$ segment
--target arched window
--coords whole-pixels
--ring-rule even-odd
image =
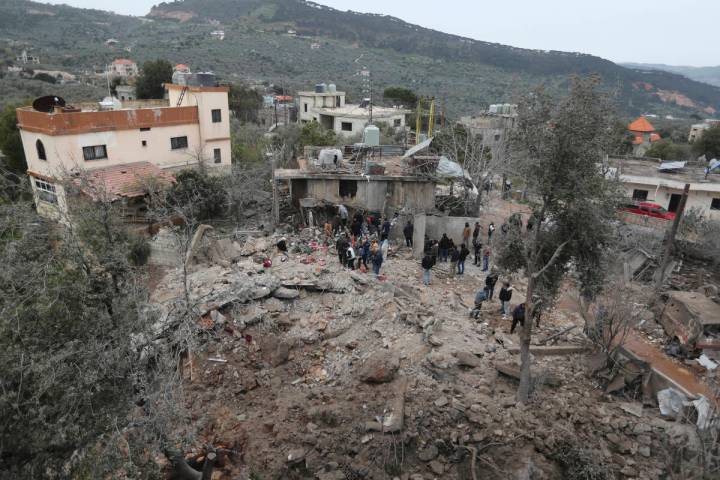
[[[38,157],[41,160],[47,160],[44,146],[41,140],[38,139],[36,142],[36,146]]]

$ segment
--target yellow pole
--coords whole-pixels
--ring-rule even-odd
[[[420,134],[422,126],[422,105],[423,99],[419,98],[418,100],[416,118],[416,145],[420,143]]]
[[[433,134],[434,125],[435,105],[435,99],[434,96],[431,100],[430,109],[430,114],[428,126],[428,138],[431,138]]]

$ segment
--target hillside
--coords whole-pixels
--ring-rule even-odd
[[[709,115],[720,108],[720,89],[668,72],[629,69],[590,55],[521,49],[459,37],[412,25],[393,17],[340,11],[299,0],[187,0],[156,5],[146,18],[127,17],[104,12],[41,4],[22,0],[7,0],[0,5],[0,52],[5,46],[6,58],[26,47],[43,59],[43,68],[53,67],[77,72],[106,64],[116,57],[130,57],[139,62],[156,57],[189,64],[195,69],[212,69],[228,82],[240,79],[281,84],[289,89],[306,88],[319,81],[334,81],[356,98],[362,94],[358,72],[363,65],[372,69],[375,86],[379,89],[392,85],[405,85],[423,94],[442,98],[449,114],[472,113],[492,103],[511,101],[535,85],[543,83],[552,91],[559,92],[567,88],[569,75],[597,73],[603,76],[608,89],[616,94],[619,109],[629,116],[644,112],[667,113],[684,116],[703,109]],[[224,29],[225,39],[221,41],[211,38],[210,31]],[[108,46],[103,43],[110,38],[118,40],[118,46]]]
[[[679,74],[696,81],[701,82],[720,87],[720,66],[703,67],[681,66],[676,66],[660,64],[625,63],[621,65],[629,68],[649,70],[659,70]]]

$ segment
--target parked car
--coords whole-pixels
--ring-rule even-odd
[[[675,213],[667,211],[667,210],[658,204],[650,202],[639,202],[635,204],[628,204],[622,207],[622,211],[635,214],[642,215],[668,220],[674,220],[676,215]]]

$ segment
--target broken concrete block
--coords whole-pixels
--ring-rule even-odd
[[[285,300],[295,299],[299,297],[300,293],[298,290],[281,287],[272,292],[273,297],[280,299],[287,299]]]
[[[479,367],[481,363],[480,359],[475,355],[471,353],[467,352],[456,352],[455,355],[458,361],[458,366],[468,367],[472,368]]]
[[[396,433],[402,431],[404,424],[404,416],[405,394],[407,387],[407,382],[404,378],[398,381],[394,391],[394,396],[384,417],[383,422],[383,433]]]
[[[398,354],[393,351],[379,350],[370,355],[364,362],[359,371],[359,376],[360,380],[370,383],[385,383],[390,381],[394,378],[395,374],[399,368],[400,358]]]
[[[287,458],[287,463],[292,464],[296,464],[300,463],[305,459],[306,451],[303,449],[293,449],[288,453]]]
[[[429,446],[419,451],[418,455],[418,459],[424,462],[428,462],[433,460],[437,457],[439,453],[438,448],[434,445],[429,445]]]

